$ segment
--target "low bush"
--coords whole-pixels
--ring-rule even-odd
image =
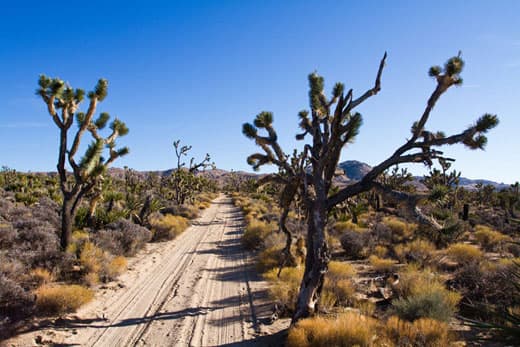
[[[420,239],[416,239],[416,240],[403,244],[396,245],[394,248],[395,253],[401,262],[414,262],[418,263],[422,265],[426,265],[432,258],[436,249],[434,244],[428,241]]]
[[[367,231],[367,229],[362,227],[357,224],[350,221],[339,221],[334,224],[334,225],[333,229],[337,232],[342,233],[347,231],[351,231],[362,232]]]
[[[6,318],[20,316],[30,313],[34,305],[34,295],[23,287],[20,283],[0,273],[0,327]]]
[[[409,239],[413,237],[416,230],[417,230],[417,224],[408,223],[400,219],[393,217],[388,216],[384,217],[382,223],[386,225],[390,229],[392,233],[392,237],[394,241],[401,242]]]
[[[372,267],[373,267],[375,271],[385,273],[389,273],[393,271],[394,271],[397,262],[395,260],[391,259],[379,258],[379,257],[375,255],[371,255],[369,258],[369,262]]]
[[[184,230],[188,228],[189,224],[188,220],[185,217],[168,214],[164,215],[156,214],[149,217],[150,222],[153,236],[152,237],[152,241],[158,241],[171,240],[181,234]]]
[[[401,299],[394,300],[392,303],[394,311],[400,318],[412,321],[421,318],[431,318],[441,321],[448,322],[457,311],[457,307],[461,297],[457,292],[450,291],[440,285],[433,285],[425,288],[417,288],[411,295]]]
[[[325,276],[325,280],[321,298],[320,299],[320,306],[328,310],[335,306],[342,304],[354,304],[354,296],[356,289],[351,277],[355,275],[355,270],[352,265],[345,262],[331,261],[329,264],[329,270]]]
[[[257,220],[252,220],[247,226],[245,231],[242,237],[242,243],[245,248],[251,250],[255,249],[259,249],[263,247],[263,241],[270,232],[275,229],[273,226],[265,222]]]
[[[345,231],[342,235],[340,239],[340,243],[345,252],[347,257],[353,259],[358,259],[366,257],[367,233],[362,232],[350,231]]]
[[[112,280],[114,280],[121,274],[126,270],[127,264],[127,259],[122,256],[116,256],[104,264],[101,273],[101,281],[106,282]]]
[[[36,268],[30,271],[30,276],[35,286],[39,286],[43,284],[47,284],[54,281],[54,277],[52,273],[48,270],[43,268]]]
[[[384,332],[389,341],[388,342],[396,346],[417,347],[444,347],[449,345],[453,341],[450,335],[448,326],[446,323],[426,318],[422,318],[417,320],[412,323],[402,320],[395,316],[391,316],[384,325]]]
[[[475,231],[474,235],[484,250],[489,251],[501,251],[507,241],[509,241],[512,239],[510,237],[488,227],[483,225],[478,225],[475,227]]]
[[[279,267],[282,259],[282,248],[273,246],[265,249],[259,252],[257,259],[256,265],[257,271],[262,273],[278,267]],[[292,266],[292,264],[287,264],[288,266]]]
[[[78,285],[44,285],[35,291],[36,297],[36,307],[39,313],[43,315],[57,315],[70,312],[73,312],[82,305],[92,300],[94,295],[93,291]]]
[[[377,326],[377,320],[351,312],[346,312],[334,318],[324,318],[319,316],[311,318],[303,319],[290,329],[286,343],[287,347],[303,347],[326,346],[337,347],[348,346],[358,346],[363,347],[376,346]]]
[[[483,252],[475,246],[469,244],[461,243],[455,243],[448,247],[447,252],[448,256],[455,261],[460,264],[465,264],[473,262],[480,262],[483,257]]]
[[[296,267],[286,267],[281,270],[280,277],[278,277],[278,269],[272,269],[264,274],[264,278],[270,283],[269,292],[270,297],[285,311],[290,312],[294,311],[297,297],[304,270],[302,267],[294,268]]]
[[[100,230],[93,235],[93,239],[96,244],[103,249],[107,250],[112,254],[116,255],[133,256],[151,239],[151,233],[148,229],[133,223],[125,219],[122,219],[117,222],[107,225],[105,229]]]
[[[414,266],[409,266],[398,274],[401,276],[399,282],[394,289],[398,299],[392,301],[393,309],[400,318],[412,321],[421,318],[430,318],[442,321],[448,321],[457,311],[457,307],[461,297],[459,293],[447,289],[441,279],[434,273],[427,269],[423,270],[419,270]]]

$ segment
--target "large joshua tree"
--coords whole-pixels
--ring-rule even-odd
[[[61,214],[62,222],[60,240],[62,250],[66,249],[70,241],[76,211],[83,198],[99,184],[106,170],[117,158],[126,155],[130,150],[126,147],[116,149],[116,139],[127,134],[129,130],[124,123],[116,118],[110,125],[111,133],[105,138],[98,132],[107,126],[110,117],[108,113],[103,112],[94,120],[95,115],[98,104],[104,100],[107,95],[108,82],[104,79],[99,80],[93,91],[88,93],[89,104],[86,112],[79,111],[79,107],[85,96],[85,91],[81,89],[75,89],[59,78],[50,78],[42,74],[38,82],[39,86],[37,93],[45,103],[48,111],[59,130],[60,135],[57,167],[63,199]],[[76,158],[83,137],[87,132],[93,139],[78,162]],[[71,129],[75,119],[78,127],[75,132],[71,134]],[[105,147],[108,151],[107,159],[102,156]],[[69,145],[69,137],[73,139]],[[67,169],[73,171],[68,174]]]
[[[442,232],[443,225],[423,213],[418,205],[423,196],[393,190],[376,179],[389,168],[395,165],[405,163],[423,163],[430,166],[433,160],[444,158],[442,152],[437,149],[442,146],[461,143],[472,149],[483,149],[487,141],[485,133],[499,123],[496,115],[486,114],[479,118],[474,125],[459,133],[447,136],[442,132],[434,132],[427,130],[426,125],[432,111],[439,98],[451,87],[463,83],[460,75],[464,64],[460,55],[449,59],[443,67],[437,66],[430,68],[429,75],[435,79],[436,85],[421,116],[411,127],[411,136],[386,159],[374,167],[359,181],[336,191],[332,190],[332,183],[342,151],[346,145],[354,140],[362,124],[362,115],[355,110],[358,106],[379,92],[381,88],[381,79],[386,59],[386,52],[379,64],[374,86],[355,99],[352,88],[345,92],[345,86],[340,83],[335,84],[331,98],[327,98],[324,93],[324,79],[316,73],[309,74],[309,87],[310,111],[299,111],[300,127],[304,132],[295,136],[299,140],[310,139],[305,144],[300,155],[290,157],[284,152],[279,144],[277,134],[273,126],[273,115],[269,112],[262,112],[256,116],[253,124],[247,123],[243,125],[243,132],[248,138],[253,139],[264,152],[252,154],[248,158],[248,162],[255,170],[266,164],[275,164],[280,170],[273,178],[285,185],[281,202],[285,209],[297,195],[304,201],[307,225],[305,269],[293,318],[293,322],[312,314],[317,310],[325,276],[331,256],[325,237],[325,229],[330,211],[338,204],[363,192],[374,189],[395,199],[405,202],[409,209],[418,220]],[[285,212],[280,220],[280,229],[286,233]],[[259,135],[260,130],[266,131],[266,135]]]

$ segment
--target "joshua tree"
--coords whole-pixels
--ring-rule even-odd
[[[378,182],[377,178],[386,170],[395,165],[403,163],[423,163],[431,166],[433,161],[443,157],[443,153],[436,149],[441,146],[462,143],[473,149],[483,149],[487,141],[484,134],[499,123],[496,115],[486,114],[478,119],[476,123],[460,133],[448,136],[441,132],[429,132],[425,126],[436,103],[442,94],[454,85],[459,85],[463,82],[459,75],[464,64],[459,55],[448,60],[443,68],[437,66],[431,67],[429,73],[436,81],[436,87],[430,97],[423,113],[411,128],[411,137],[388,158],[372,168],[362,179],[331,194],[332,180],[335,174],[342,149],[356,137],[362,124],[362,115],[355,111],[358,106],[381,90],[381,80],[386,58],[386,53],[380,62],[374,86],[358,97],[354,98],[352,89],[345,93],[344,84],[338,83],[333,87],[332,96],[329,100],[324,93],[324,79],[316,73],[309,74],[309,84],[310,112],[304,111],[299,112],[300,126],[304,132],[295,136],[299,141],[311,136],[298,157],[300,165],[291,165],[291,159],[282,149],[278,142],[277,134],[273,126],[273,115],[269,112],[262,112],[255,117],[254,124],[247,123],[243,125],[243,134],[254,141],[264,152],[252,154],[248,158],[248,163],[255,169],[267,164],[274,164],[284,172],[287,196],[295,199],[295,190],[303,198],[306,211],[307,225],[305,269],[293,318],[294,322],[315,312],[317,308],[331,255],[325,237],[325,228],[328,218],[328,213],[338,204],[363,192],[374,189],[392,198],[405,202],[419,222],[427,223],[436,229],[441,230],[443,226],[423,213],[417,204],[424,196],[396,191]],[[262,129],[268,134],[264,137],[258,133]]]
[[[173,144],[175,149],[175,153],[177,158],[177,168],[172,173],[169,181],[174,191],[174,199],[177,204],[182,205],[188,199],[192,197],[195,192],[201,189],[202,180],[195,175],[200,169],[204,170],[208,167],[213,167],[215,163],[210,163],[211,159],[208,153],[203,160],[197,163],[195,162],[195,158],[192,157],[189,164],[189,167],[186,168],[186,164],[183,160],[183,157],[187,156],[188,152],[191,150],[192,146],[180,145],[180,140],[176,140]]]
[[[106,170],[117,158],[126,155],[130,150],[126,147],[116,149],[116,137],[127,135],[128,129],[125,124],[117,118],[110,124],[111,134],[105,138],[98,133],[106,126],[110,117],[108,113],[102,112],[94,121],[94,116],[99,102],[103,101],[107,95],[108,81],[103,79],[99,80],[93,91],[88,93],[89,105],[86,112],[80,112],[79,107],[85,96],[85,91],[81,89],[74,89],[61,79],[41,75],[38,82],[39,86],[36,93],[40,96],[45,103],[48,111],[59,130],[60,136],[57,167],[63,199],[61,214],[62,223],[60,240],[62,249],[65,250],[69,243],[74,219],[78,206],[87,193],[97,186]],[[86,132],[91,135],[92,141],[81,158],[78,162],[76,157],[82,139]],[[76,119],[78,128],[72,136],[72,142],[69,146],[70,130],[73,124]],[[108,149],[108,157],[103,159],[102,155],[105,147]],[[67,168],[72,169],[72,174],[67,174]]]

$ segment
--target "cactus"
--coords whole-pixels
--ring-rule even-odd
[[[305,204],[307,220],[307,230],[305,272],[302,280],[296,308],[293,318],[293,323],[315,312],[318,306],[326,272],[331,255],[325,237],[325,229],[329,213],[337,205],[363,192],[374,190],[390,198],[404,202],[420,223],[425,223],[438,230],[442,230],[443,226],[422,212],[416,203],[427,197],[407,192],[397,191],[379,181],[379,177],[392,166],[404,163],[423,163],[431,167],[434,160],[446,159],[437,148],[446,145],[461,143],[472,149],[481,149],[485,147],[487,140],[485,133],[498,124],[498,119],[495,115],[485,114],[476,123],[460,133],[448,136],[441,132],[433,132],[426,130],[426,124],[436,103],[443,93],[451,87],[462,83],[461,73],[464,63],[459,55],[448,60],[444,66],[431,68],[428,74],[436,80],[436,85],[419,120],[412,125],[410,138],[389,157],[371,169],[361,180],[334,193],[332,183],[343,148],[355,139],[362,124],[362,115],[355,111],[357,107],[379,92],[381,88],[381,79],[386,60],[386,52],[379,64],[374,86],[358,97],[354,98],[352,89],[346,92],[343,84],[337,83],[333,88],[331,97],[327,98],[324,92],[324,79],[316,73],[309,74],[309,90],[310,111],[304,110],[299,113],[299,125],[303,132],[296,135],[296,140],[304,140],[310,136],[310,141],[306,142],[301,153],[290,158],[283,150],[278,141],[278,136],[273,125],[273,114],[265,111],[258,114],[253,123],[244,124],[242,130],[245,136],[255,141],[262,151],[249,156],[247,162],[256,170],[264,165],[273,164],[279,168],[279,173],[273,175],[292,194],[286,194],[293,200],[299,195]],[[283,201],[282,207],[289,205],[287,201]]]
[[[38,83],[39,87],[36,92],[43,100],[49,113],[59,130],[59,139],[58,162],[57,167],[63,200],[61,215],[62,222],[60,240],[61,246],[64,251],[69,244],[76,210],[84,197],[99,185],[108,167],[118,158],[128,154],[129,150],[126,146],[116,150],[116,139],[127,134],[129,130],[124,123],[116,118],[110,125],[111,132],[107,137],[103,137],[99,132],[106,127],[110,118],[109,114],[104,112],[94,119],[98,104],[106,98],[108,90],[108,80],[100,79],[93,90],[88,93],[89,104],[86,112],[79,111],[79,107],[85,97],[85,91],[81,89],[74,89],[67,83],[59,78],[50,78],[41,74]],[[86,133],[90,134],[92,141],[81,158],[76,158],[82,139]],[[78,129],[73,134],[71,129],[75,119]],[[102,157],[105,149],[109,150],[107,158]],[[66,169],[70,169],[72,173],[68,173]],[[71,136],[72,142],[68,143]]]

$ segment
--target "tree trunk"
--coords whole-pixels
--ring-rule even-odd
[[[328,269],[328,264],[330,260],[330,254],[326,242],[324,230],[327,216],[325,204],[315,203],[315,206],[309,209],[308,227],[307,246],[307,253],[305,263],[305,270],[299,293],[295,312],[292,319],[292,324],[303,318],[310,316],[318,310],[318,302],[320,298],[324,281],[324,277]]]
[[[60,241],[61,248],[64,252],[69,245],[72,233],[74,215],[73,214],[73,199],[69,196],[64,195],[64,199],[61,212],[62,216],[61,220],[62,220],[61,232]]]

